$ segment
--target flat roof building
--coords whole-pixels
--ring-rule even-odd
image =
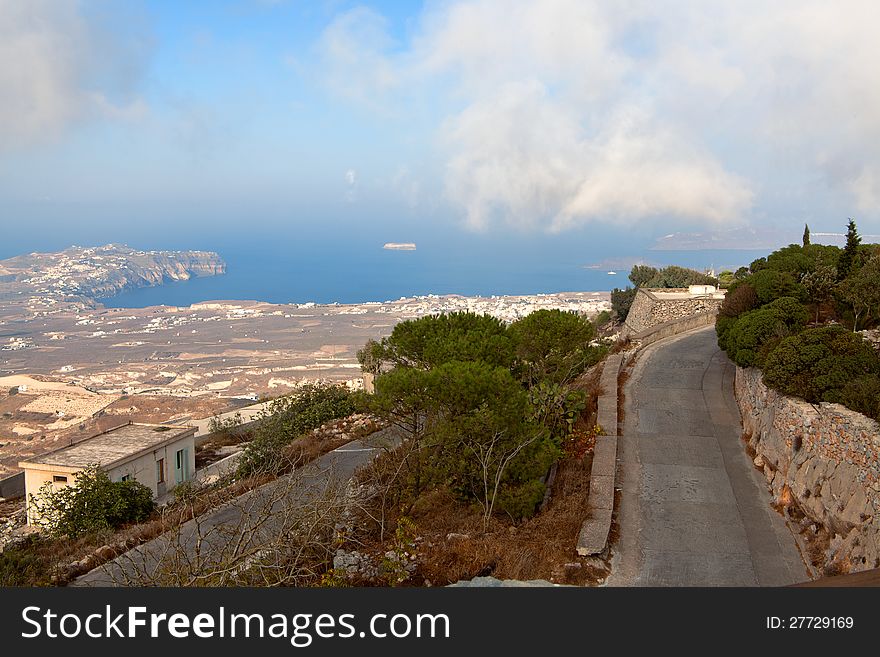
[[[152,490],[154,497],[160,497],[180,483],[192,479],[195,469],[194,427],[129,423],[76,443],[19,463],[25,474],[25,491],[28,502],[28,521],[32,522],[30,500],[48,482],[55,487],[75,484],[76,475],[87,466],[97,464],[113,481],[136,480]]]

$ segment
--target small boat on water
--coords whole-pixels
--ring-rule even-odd
[[[614,271],[608,271],[607,274],[610,275],[615,275],[618,273]]]

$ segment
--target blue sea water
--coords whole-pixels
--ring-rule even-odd
[[[349,303],[391,300],[420,294],[507,295],[578,291],[604,291],[628,285],[629,260],[640,259],[655,265],[677,264],[700,269],[736,268],[766,254],[756,251],[692,251],[658,252],[648,250],[649,244],[603,244],[600,239],[579,240],[568,237],[500,238],[496,236],[469,236],[419,241],[416,251],[391,251],[382,249],[383,240],[343,235],[332,238],[309,237],[295,241],[238,240],[233,243],[200,243],[189,248],[216,250],[227,263],[227,274],[126,291],[102,302],[109,307],[143,307],[160,304],[183,306],[206,300],[256,300],[277,303]],[[168,248],[161,245],[136,245],[141,248]],[[604,263],[599,269],[586,267],[596,263]]]

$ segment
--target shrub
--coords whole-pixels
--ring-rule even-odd
[[[730,353],[728,338],[731,330],[737,323],[737,318],[720,315],[716,318],[715,326],[719,347],[726,352]]]
[[[828,326],[807,329],[798,334],[783,339],[766,357],[764,364],[764,380],[767,385],[785,394],[797,396],[813,403],[822,401],[846,403],[846,399],[855,400],[858,394],[868,386],[867,381],[854,382],[862,377],[880,375],[880,360],[871,347],[859,336],[840,326]],[[848,398],[844,392],[849,384],[850,390]]]
[[[857,377],[846,383],[840,394],[839,401],[849,408],[874,419],[880,421],[880,376],[870,374]]]
[[[153,512],[155,505],[152,492],[149,488],[134,480],[113,482],[97,465],[89,465],[78,473],[74,484],[55,489],[49,481],[31,499],[35,517],[52,535],[73,537],[118,527],[124,524],[143,521]]]
[[[282,456],[282,449],[296,438],[332,420],[348,416],[356,411],[355,397],[351,391],[344,386],[324,384],[306,384],[292,394],[276,399],[258,415],[254,437],[243,450],[237,469],[238,476],[248,476],[258,473],[276,473],[285,466]]]
[[[807,322],[807,312],[801,303],[795,298],[783,297],[763,307],[743,314],[728,327],[723,337],[723,345],[726,351],[737,364],[743,367],[759,365],[761,348],[768,340],[787,336],[801,329]]]
[[[748,311],[755,309],[759,303],[754,287],[747,283],[741,283],[728,293],[722,303],[719,314],[724,317],[737,317]]]

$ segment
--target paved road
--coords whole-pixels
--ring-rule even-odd
[[[621,537],[609,586],[760,586],[785,585],[810,579],[792,536],[782,517],[770,506],[770,495],[762,474],[751,464],[741,439],[742,426],[733,391],[734,366],[718,348],[712,327],[670,338],[649,347],[634,368],[626,390],[625,419],[619,450],[622,497],[620,512]]]
[[[191,555],[198,549],[201,559],[211,559],[212,551],[220,554],[231,540],[257,541],[260,537],[257,532],[271,533],[273,529],[286,521],[285,510],[290,508],[279,500],[279,492],[294,496],[298,505],[315,499],[335,483],[349,481],[357,469],[375,457],[381,449],[397,442],[397,430],[392,427],[377,432],[365,438],[354,441],[327,454],[303,468],[295,481],[295,486],[289,486],[286,476],[246,494],[232,502],[200,516],[198,526],[194,519],[182,525],[177,536],[166,534],[144,544],[76,579],[70,586],[110,586],[135,584],[139,573],[149,572],[178,545],[184,546]],[[261,518],[266,515],[265,510],[270,508],[272,520],[256,529],[241,517]],[[251,535],[242,537],[238,535],[239,528],[245,526]]]

